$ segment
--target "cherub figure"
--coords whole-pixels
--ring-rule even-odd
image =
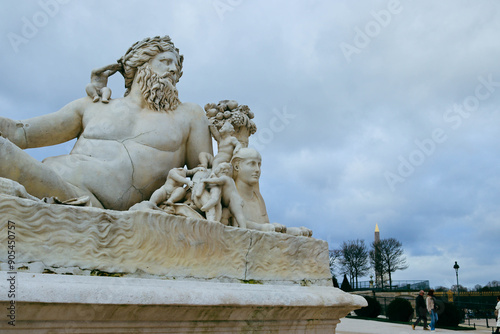
[[[243,201],[239,194],[232,176],[232,165],[228,163],[220,163],[218,167],[214,169],[214,172],[207,178],[201,179],[197,189],[193,193],[193,200],[206,214],[208,220],[220,221],[221,216],[222,206],[228,208],[234,218],[235,225],[246,229],[247,223],[243,211]],[[209,194],[207,197],[207,186],[210,188]]]
[[[190,170],[183,168],[174,168],[170,170],[168,174],[167,179],[164,185],[155,191],[153,193],[149,201],[157,206],[161,203],[165,201],[167,205],[172,205],[177,202],[181,201],[185,197],[187,190],[193,186],[193,182],[187,178],[194,175],[195,173],[205,169],[202,167],[197,167]]]
[[[211,123],[210,128],[211,133],[214,138],[218,143],[218,152],[214,158],[212,165],[213,170],[221,163],[226,162],[230,162],[233,154],[240,150],[243,146],[234,135],[235,130],[231,123],[225,122],[221,129],[217,130],[216,126]]]
[[[91,82],[85,87],[88,96],[92,98],[94,103],[100,100],[104,103],[108,103],[111,96],[111,88],[107,87],[108,77],[112,75],[121,69],[121,64],[116,63],[92,70],[91,75]]]
[[[207,177],[200,179],[198,185],[193,188],[192,196],[198,204],[201,211],[205,212],[207,221],[208,220],[221,222],[222,210],[221,198],[222,196],[222,189],[220,185],[216,184],[209,185],[210,181],[216,181],[224,176],[232,177],[232,165],[228,163],[220,163],[214,171]]]

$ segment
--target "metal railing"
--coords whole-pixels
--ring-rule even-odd
[[[427,290],[430,288],[429,284],[429,280],[394,280],[390,286],[388,282],[382,286],[381,284],[378,284],[372,281],[362,281],[358,282],[358,287],[353,286],[353,290],[357,291],[364,290],[387,291],[402,291],[400,290],[410,291]]]

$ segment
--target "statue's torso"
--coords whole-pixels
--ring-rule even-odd
[[[63,178],[74,185],[88,189],[107,208],[123,210],[135,203],[150,197],[153,191],[163,185],[170,169],[184,166],[186,145],[192,120],[190,107],[182,104],[175,112],[163,113],[142,109],[126,103],[126,99],[115,99],[107,105],[95,103],[88,106],[83,115],[83,131],[79,137],[70,155],[56,157],[47,159],[46,163],[57,169]]]
[[[254,192],[254,196],[249,200],[243,199],[243,212],[245,217],[249,220],[256,223],[263,224],[269,223],[269,219],[267,213],[264,201],[260,195]]]

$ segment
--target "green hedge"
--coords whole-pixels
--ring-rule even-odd
[[[396,298],[388,305],[387,310],[387,317],[392,321],[396,321],[407,322],[412,318],[413,314],[413,308],[408,300],[401,298]]]
[[[367,306],[360,309],[354,311],[358,316],[363,317],[372,318],[376,318],[380,315],[381,311],[381,306],[379,302],[375,299],[371,297],[367,296],[362,296],[367,300],[368,304]]]
[[[442,302],[441,305],[444,305],[443,310],[440,309],[438,312],[438,318],[437,327],[457,327],[460,322],[462,318],[461,312],[454,304],[446,302]]]

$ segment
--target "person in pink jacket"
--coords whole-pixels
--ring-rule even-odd
[[[497,312],[497,318],[496,329],[495,333],[500,333],[500,296],[497,296],[497,304],[495,308],[495,309]]]
[[[430,314],[431,321],[430,323],[431,331],[435,331],[435,327],[436,323],[438,320],[438,315],[435,308],[436,302],[434,295],[434,290],[430,289],[427,296],[426,300],[426,304],[427,310]]]

